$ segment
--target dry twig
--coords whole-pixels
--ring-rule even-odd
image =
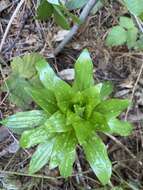
[[[81,13],[79,18],[81,22],[80,24],[76,24],[72,27],[70,31],[64,39],[58,46],[55,50],[54,53],[55,56],[59,54],[63,49],[67,43],[71,42],[70,41],[77,32],[81,25],[84,23],[88,16],[90,12],[95,5],[98,1],[99,0],[89,0],[88,2]]]
[[[0,44],[0,52],[1,52],[5,41],[11,26],[13,21],[15,17],[19,11],[25,0],[21,0],[17,6],[9,22],[7,26],[4,34],[2,40]]]

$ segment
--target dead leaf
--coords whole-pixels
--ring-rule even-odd
[[[64,70],[63,70],[58,73],[60,77],[64,80],[70,81],[74,79],[74,74],[75,76],[74,69],[66,69]]]
[[[53,38],[55,42],[57,42],[62,41],[69,32],[69,30],[62,30],[58,31],[58,33],[56,35],[55,34]]]
[[[0,12],[1,12],[6,9],[9,5],[10,4],[9,0],[0,0]]]
[[[19,147],[19,145],[17,141],[14,141],[14,142],[10,144],[7,148],[8,152],[11,153],[16,153],[18,151]]]

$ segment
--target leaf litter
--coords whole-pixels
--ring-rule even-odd
[[[73,68],[73,63],[77,56],[80,50],[86,46],[92,54],[92,57],[94,61],[95,71],[95,79],[100,81],[105,80],[109,80],[115,82],[115,90],[116,92],[128,89],[129,88],[123,85],[126,79],[129,83],[135,79],[139,72],[142,61],[141,54],[133,51],[130,52],[124,47],[109,49],[103,44],[104,35],[106,31],[115,22],[114,18],[118,15],[118,10],[123,11],[122,10],[118,3],[114,2],[112,5],[116,12],[111,13],[110,6],[107,6],[107,9],[103,8],[95,17],[90,20],[90,27],[85,31],[83,35],[79,36],[73,40],[57,58],[57,64],[51,58],[50,63],[54,66],[56,70],[61,71],[65,69]],[[126,184],[131,184],[137,189],[142,189],[142,171],[138,164],[138,159],[141,160],[142,140],[142,124],[141,119],[142,107],[137,107],[135,110],[134,106],[128,115],[132,120],[132,115],[134,116],[133,120],[135,127],[134,134],[130,137],[125,139],[117,138],[136,155],[137,160],[132,160],[127,153],[110,139],[105,139],[108,143],[108,151],[112,150],[110,156],[113,160],[118,162],[115,166],[115,174],[112,178],[113,184],[122,185],[126,189],[134,189]],[[9,63],[12,58],[16,56],[21,56],[27,52],[36,51],[40,49],[43,55],[47,58],[49,57],[55,44],[56,43],[52,41],[54,34],[58,34],[59,28],[54,26],[52,28],[50,21],[39,26],[38,26],[32,21],[32,17],[28,17],[27,21],[14,47],[6,52],[2,52],[4,58],[8,64],[9,69]],[[97,182],[95,177],[89,168],[83,157],[83,153],[79,146],[78,151],[79,159],[83,174],[83,180],[78,180],[78,170],[76,164],[74,169],[76,176],[65,182],[62,178],[59,183],[49,182],[44,180],[43,187],[40,181],[36,181],[36,186],[47,188],[51,186],[57,189],[65,189],[67,188],[80,189],[80,186],[90,188],[99,188],[100,186]],[[27,159],[27,153],[19,150],[17,157],[11,161],[10,160],[10,153],[4,155],[0,160],[0,167],[4,167],[8,161],[12,164],[8,166],[7,170],[21,171],[25,172],[28,162],[23,160]],[[19,29],[19,25],[23,20],[24,9],[28,11],[29,8],[23,9],[15,20],[10,30],[9,35],[4,45],[4,49],[7,49],[14,40]],[[4,118],[12,112],[16,112],[16,107],[13,105],[6,99],[0,107],[2,112]],[[2,26],[5,27],[15,7],[13,3],[13,8],[9,9],[9,12],[1,12],[2,16],[8,16],[8,20],[2,20]],[[33,43],[26,41],[25,43],[25,37],[29,37],[31,33],[37,37],[37,40],[34,40]],[[31,179],[26,177],[19,177],[20,181],[23,183]],[[3,149],[8,142],[4,141],[0,144],[0,148]],[[75,42],[81,48],[74,50],[72,47]],[[40,173],[51,175],[51,173],[43,170]],[[45,43],[45,38],[43,35],[43,29],[48,39]],[[70,72],[66,78],[64,74],[65,79],[72,78]],[[131,89],[129,90],[125,97],[129,97]],[[0,33],[0,40],[3,34],[3,30]],[[4,71],[6,66],[1,66]],[[131,170],[126,166],[129,165]],[[74,61],[70,61],[72,57]],[[31,154],[34,150],[30,150]],[[120,94],[124,97],[123,93]],[[117,164],[120,162],[122,165]],[[137,106],[135,102],[135,107]]]

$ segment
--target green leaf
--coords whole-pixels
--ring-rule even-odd
[[[33,174],[40,170],[50,159],[50,158],[52,151],[54,143],[54,139],[50,139],[50,140],[43,144],[39,145],[37,149],[33,155],[31,160],[30,162],[29,173],[32,174]]]
[[[27,109],[32,101],[31,96],[30,98],[24,88],[25,87],[29,87],[30,85],[34,86],[36,80],[36,86],[40,86],[40,82],[37,78],[37,73],[35,67],[35,63],[40,60],[42,60],[42,58],[39,54],[35,53],[31,53],[33,54],[28,54],[22,57],[17,57],[12,60],[11,65],[12,70],[11,73],[6,81],[10,95],[9,97],[10,101],[23,109]],[[7,87],[6,89],[4,86],[2,87],[4,91],[7,91]]]
[[[104,185],[108,184],[109,181],[111,176],[112,168],[111,163],[108,157],[106,148],[104,144],[100,138],[94,133],[92,133],[90,137],[86,139],[85,143],[83,144],[83,148],[85,152],[86,157],[91,167],[95,173],[97,177],[101,182]]]
[[[93,125],[89,122],[83,119],[79,119],[78,121],[73,121],[73,124],[72,124],[74,128],[76,136],[80,144],[82,145],[84,142],[90,135],[93,130]]]
[[[136,45],[136,41],[138,36],[138,29],[137,28],[133,28],[127,31],[127,42],[128,48],[131,48],[135,46]]]
[[[83,98],[84,96],[86,106],[85,107],[85,114],[86,118],[89,118],[91,114],[95,107],[99,104],[101,100],[100,96],[100,92],[99,92],[98,88],[95,87],[97,86],[93,86],[89,88],[88,88],[82,92]]]
[[[136,15],[137,16],[141,15],[143,12],[143,0],[124,0],[125,4],[130,12]]]
[[[118,120],[119,119],[114,118],[110,120],[109,119],[108,123],[110,130],[109,132],[115,134],[117,134],[123,136],[127,136],[131,134],[132,130],[133,129],[131,124],[127,122]]]
[[[102,114],[98,112],[93,112],[92,115],[89,120],[91,124],[95,130],[96,131],[104,132],[108,132],[110,130],[108,125],[106,117]]]
[[[2,89],[3,91],[7,91],[9,89],[9,93],[10,92],[8,97],[10,102],[11,102],[24,110],[28,109],[29,106],[32,101],[31,97],[29,96],[28,95],[26,91],[25,93],[24,87],[30,87],[30,85],[28,81],[24,78],[23,78],[16,74],[11,74],[6,81],[6,83],[8,87],[8,89],[7,88],[3,86]]]
[[[66,177],[71,176],[73,168],[73,164],[75,160],[75,152],[76,148],[77,140],[75,137],[75,135],[71,134],[69,134],[65,140],[64,145],[63,143],[63,148],[61,156],[61,161],[59,167],[61,175],[66,178]]]
[[[52,136],[51,134],[47,134],[45,129],[42,125],[42,127],[38,127],[31,130],[25,131],[23,133],[21,137],[20,142],[21,147],[25,148],[29,148],[38,144],[44,143],[48,141]]]
[[[100,102],[102,103],[98,105],[95,109],[95,111],[100,113],[104,114],[105,117],[109,119],[112,118],[119,116],[121,112],[127,108],[130,104],[129,100],[125,99],[124,100],[120,99],[109,99],[111,100],[107,100]]]
[[[81,8],[89,1],[87,0],[79,0],[81,1],[74,0],[70,0],[66,2],[66,6],[69,10],[73,10]]]
[[[12,71],[16,74],[21,75],[19,76],[27,79],[31,79],[32,77],[36,75],[36,71],[35,66],[36,62],[37,62],[43,59],[42,56],[36,53],[30,53],[32,54],[27,54],[22,57],[15,57],[11,63]]]
[[[37,19],[44,20],[50,19],[48,18],[52,15],[53,11],[53,7],[50,3],[49,4],[47,0],[41,0],[40,4],[37,9]]]
[[[54,8],[54,13],[53,11],[54,15],[54,18],[56,23],[64,29],[67,30],[71,29],[70,28],[70,26],[66,18],[60,9],[60,7],[55,5],[53,6]]]
[[[55,133],[60,132],[64,132],[68,131],[72,129],[71,126],[67,126],[66,123],[66,119],[64,115],[60,112],[59,111],[55,113],[44,123],[45,129],[48,130],[46,131],[50,133],[53,132],[57,132]]]
[[[67,177],[71,175],[72,171],[73,162],[75,161],[75,150],[77,142],[76,138],[75,137],[74,133],[68,132],[70,133],[64,133],[56,137],[56,142],[53,148],[52,157],[51,155],[50,165],[59,165],[60,172],[63,177]]]
[[[93,75],[93,64],[90,56],[88,50],[85,49],[80,55],[75,64],[75,80],[73,86],[74,90],[79,91],[85,90],[87,88],[91,88],[89,87],[93,86],[94,82]]]
[[[81,20],[75,15],[68,10],[65,5],[62,4],[60,7],[61,11],[62,9],[63,11],[67,16],[71,18],[73,22],[80,24],[81,24]]]
[[[119,21],[119,25],[126,29],[130,29],[135,28],[135,26],[133,20],[131,18],[123,16],[121,16]]]
[[[12,115],[3,120],[2,121],[1,123],[7,127],[11,129],[15,129],[28,128],[32,128],[36,126],[40,125],[47,119],[47,115],[42,111],[38,110],[32,110],[34,111],[21,112],[17,113],[14,115]]]
[[[36,68],[38,72],[40,79],[42,83],[45,87],[46,88],[52,91],[54,91],[55,85],[56,82],[60,80],[56,75],[52,68],[51,68],[49,64],[46,60],[42,60],[36,63]]]
[[[32,88],[27,88],[26,90],[27,92],[38,105],[50,116],[52,114],[57,110],[57,103],[54,95],[53,92],[49,91],[51,90],[45,89],[38,89],[34,88],[30,87]]]
[[[143,36],[141,34],[139,40],[136,41],[136,43],[135,47],[140,50],[143,50]]]
[[[50,90],[55,94],[57,102],[57,104],[62,111],[65,113],[68,107],[70,102],[69,101],[71,98],[73,94],[72,89],[67,83],[63,81],[58,77],[56,75],[53,70],[46,61],[41,61],[36,64],[36,67],[38,71],[40,78],[41,81],[45,87],[46,88]]]
[[[59,107],[62,112],[66,113],[69,108],[71,102],[69,101],[72,100],[73,94],[74,94],[73,91],[72,87],[67,83],[61,80],[59,81],[55,84],[55,94],[57,102],[58,107]]]
[[[114,26],[116,27],[112,27],[112,28],[108,34],[106,40],[106,44],[109,46],[115,46],[122,45],[126,42],[127,38],[127,34],[125,29],[120,26]]]
[[[103,100],[107,99],[112,92],[113,91],[113,87],[112,83],[107,81],[107,82],[102,83],[102,86],[100,92],[100,96],[102,100]]]

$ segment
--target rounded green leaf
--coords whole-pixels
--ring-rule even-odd
[[[83,145],[82,145],[87,159],[91,167],[95,173],[97,177],[103,185],[107,185],[110,180],[111,175],[112,171],[112,168],[111,163],[108,157],[106,148],[104,144],[100,138],[94,133],[91,133],[91,136],[87,139],[86,140]]]
[[[136,28],[135,27],[133,20],[131,18],[123,16],[121,16],[119,22],[120,26],[121,26],[126,29]]]
[[[141,15],[142,12],[143,14],[143,0],[124,0],[125,4],[130,12],[136,15],[137,16]]]
[[[109,46],[115,46],[122,45],[126,42],[127,38],[127,34],[125,29],[120,26],[116,26],[112,28],[108,34],[106,40],[106,44]]]
[[[53,7],[49,2],[48,4],[47,0],[41,0],[40,4],[37,9],[37,19],[44,20],[50,19],[48,18],[52,15],[53,11]]]

